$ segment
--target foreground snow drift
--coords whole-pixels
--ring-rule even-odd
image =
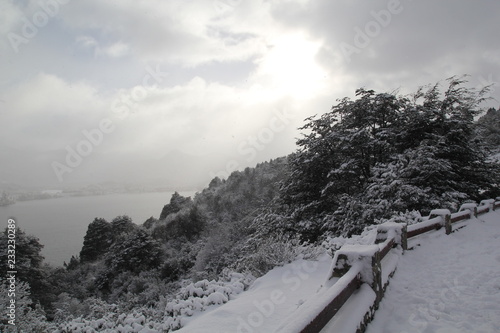
[[[202,333],[213,332],[222,333],[226,332],[237,333],[266,333],[273,332],[288,315],[307,300],[315,295],[325,281],[329,269],[331,265],[331,258],[325,254],[317,261],[298,260],[282,267],[275,268],[264,276],[256,280],[249,290],[239,295],[233,300],[209,312],[202,313],[196,317],[190,318],[185,327],[175,332],[184,333]]]

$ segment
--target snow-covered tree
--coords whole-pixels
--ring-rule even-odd
[[[94,221],[89,224],[86,234],[84,237],[83,245],[82,249],[80,253],[80,259],[82,263],[94,261],[107,252],[113,241],[113,234],[111,224],[104,219],[100,218],[95,218]]]
[[[130,233],[131,232],[137,228],[136,224],[134,224],[132,220],[129,216],[125,215],[121,215],[114,218],[111,223],[112,235],[113,233],[114,240],[118,239],[121,235]]]
[[[49,325],[46,320],[44,312],[40,305],[33,302],[31,298],[30,286],[26,282],[16,279],[15,286],[15,297],[11,297],[8,295],[12,295],[10,287],[11,283],[7,280],[1,277],[0,282],[0,303],[4,305],[4,309],[0,314],[0,331],[6,333],[28,332],[39,333],[49,332]],[[8,317],[8,306],[13,299],[15,302],[15,318]],[[10,320],[14,320],[13,322],[9,323]]]
[[[466,88],[464,78],[449,78],[447,90],[441,92],[439,84],[418,90],[415,94],[408,96],[398,96],[361,89],[356,92],[357,100],[343,99],[328,112],[318,117],[308,118],[302,129],[306,134],[297,141],[298,149],[289,159],[290,173],[282,188],[281,198],[288,207],[298,231],[313,241],[327,230],[337,233],[350,233],[362,231],[364,225],[370,224],[395,212],[411,209],[430,209],[437,206],[453,207],[457,202],[466,198],[478,199],[481,194],[493,188],[491,164],[487,163],[484,152],[475,144],[474,119],[482,111],[479,107],[488,88],[478,91]]]
[[[143,270],[159,267],[161,251],[159,244],[149,234],[142,230],[138,229],[138,230],[131,232],[123,241],[113,244],[106,256],[106,263],[111,271],[115,273],[125,271],[139,272]]]
[[[159,220],[164,220],[168,215],[173,214],[178,212],[192,201],[190,197],[185,197],[176,192],[175,191],[170,200],[170,203],[164,206],[161,212]]]

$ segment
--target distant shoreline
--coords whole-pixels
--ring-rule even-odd
[[[34,192],[25,192],[10,194],[8,194],[0,200],[0,207],[5,207],[10,206],[18,202],[57,199],[71,197],[106,196],[104,195],[123,194],[159,193],[173,193],[177,191],[180,193],[191,192],[195,193],[201,191],[197,189],[187,189],[183,190],[166,188],[157,188],[155,189],[116,189],[82,190],[67,191],[61,190],[46,190]]]

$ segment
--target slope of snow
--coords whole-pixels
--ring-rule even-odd
[[[201,314],[189,320],[184,327],[176,332],[183,333],[202,333],[213,332],[222,333],[226,332],[235,333],[269,333],[275,331],[285,318],[308,299],[315,296],[325,280],[331,265],[331,259],[328,255],[324,255],[317,261],[298,260],[290,264],[272,270],[254,282],[249,290],[237,296],[227,303],[213,310]]]
[[[372,323],[368,325],[367,333],[456,333],[465,332],[488,333],[499,332],[500,324],[500,212],[492,212],[466,222],[454,225],[454,229],[466,226],[448,236],[442,231],[421,235],[414,242],[421,244],[413,250],[407,251],[399,261],[397,271],[390,284]]]

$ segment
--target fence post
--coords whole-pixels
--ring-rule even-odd
[[[375,241],[375,244],[383,243],[390,237],[395,237],[395,242],[403,248],[403,250],[407,250],[407,224],[404,223],[386,222],[377,226],[377,233]]]
[[[485,212],[490,212],[494,210],[495,206],[495,199],[485,199],[480,202],[479,206],[487,206],[488,208],[489,209]]]
[[[330,277],[328,278],[330,279],[334,277],[339,277],[339,278],[343,276],[348,272],[351,267],[348,263],[348,259],[347,255],[343,254],[339,254],[335,263]]]
[[[500,197],[498,197],[494,199],[492,204],[493,210],[494,212],[497,208],[496,202],[499,201],[500,201]]]
[[[373,282],[372,280],[371,286],[374,291],[376,295],[376,298],[374,306],[375,309],[378,309],[380,303],[383,297],[384,292],[382,282],[382,271],[381,264],[380,251],[377,251],[372,258],[372,276]]]
[[[407,223],[403,224],[401,231],[401,244],[403,251],[407,251],[408,250],[408,246],[407,229]]]
[[[436,209],[431,211],[429,215],[429,219],[431,219],[434,217],[440,216],[442,220],[444,223],[446,234],[451,234],[452,230],[451,221],[451,212],[447,209]]]
[[[451,234],[452,233],[451,216],[450,214],[447,214],[443,216],[444,221],[445,225],[445,230],[447,235]]]

